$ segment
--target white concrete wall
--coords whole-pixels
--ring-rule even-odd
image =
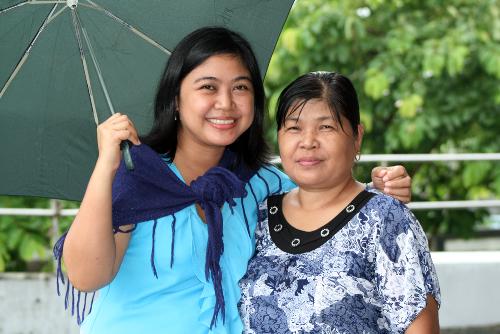
[[[442,296],[442,306],[440,310],[440,322],[442,328],[446,328],[495,325],[500,323],[500,252],[440,252],[432,254],[440,281]],[[53,275],[48,274],[14,273],[0,274],[0,334],[75,334],[79,332],[75,317],[71,318],[70,312],[64,310],[64,298],[57,296],[55,289],[55,280]]]
[[[57,295],[54,275],[50,274],[36,273],[0,273],[0,334],[75,334],[79,332],[75,317],[71,318],[70,312],[64,310],[64,297]]]
[[[500,324],[500,251],[484,252],[476,252],[434,252],[432,256],[440,282],[442,298],[442,306],[439,313],[441,328],[458,327],[487,326]]]

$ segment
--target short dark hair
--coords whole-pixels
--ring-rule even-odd
[[[239,58],[249,71],[254,91],[254,118],[250,127],[233,143],[228,146],[238,157],[238,162],[242,162],[252,169],[256,169],[269,162],[269,150],[264,138],[263,124],[264,118],[265,93],[257,61],[248,41],[237,33],[222,27],[205,27],[194,31],[182,39],[175,48],[168,60],[157,90],[154,113],[154,121],[151,131],[140,140],[150,146],[158,153],[166,153],[172,161],[176,155],[178,123],[175,119],[177,107],[176,100],[179,96],[181,83],[184,78],[194,69],[210,57],[216,55],[233,55]]]
[[[346,77],[341,74],[333,72],[320,72],[310,72],[299,77],[290,83],[281,93],[278,100],[278,104],[276,116],[277,128],[279,131],[285,122],[287,115],[298,110],[300,115],[304,106],[309,100],[318,99],[324,100],[330,109],[332,116],[340,125],[343,129],[340,116],[344,116],[349,122],[355,137],[358,135],[358,126],[360,122],[359,105],[356,91],[351,81]]]

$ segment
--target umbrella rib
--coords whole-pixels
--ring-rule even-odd
[[[89,72],[88,73],[88,68],[84,52],[80,34],[79,25],[74,11],[72,9],[72,20],[78,45],[86,82],[89,96],[93,113],[94,121],[97,126],[99,122],[96,110],[95,101],[92,89]]]
[[[42,4],[53,4],[51,3],[57,4],[61,3],[65,4],[68,2],[66,1],[61,1],[63,0],[55,1],[46,1],[30,0],[28,1],[30,5],[35,4],[37,5]]]
[[[9,7],[5,8],[1,10],[0,9],[0,14],[2,14],[6,12],[15,8],[19,7],[28,3],[28,1],[22,1]]]
[[[47,23],[49,23],[55,19],[57,17],[67,8],[69,7],[65,6],[63,7],[57,12],[53,15],[49,17],[49,19]]]
[[[58,4],[56,3],[42,24],[25,51],[22,57],[11,74],[9,78],[0,92],[0,99],[1,99],[11,83],[18,73],[30,54],[32,48],[38,38],[43,30],[44,30],[48,23],[50,18],[54,12]]]
[[[78,15],[78,13],[76,13],[77,23],[81,29],[83,33],[83,36],[88,48],[95,69],[98,76],[101,87],[105,96],[106,101],[110,110],[111,114],[115,114],[114,108],[109,95],[108,92],[107,88],[104,81],[100,67],[96,57],[94,53],[92,45],[88,36],[85,29],[82,25],[80,19]]]
[[[147,42],[160,50],[169,56],[171,53],[171,51],[167,49],[147,35],[115,15],[108,10],[98,5],[90,0],[86,1],[91,4],[94,9],[104,12],[105,14],[113,19]]]

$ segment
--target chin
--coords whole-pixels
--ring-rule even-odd
[[[226,147],[232,144],[236,141],[238,137],[233,137],[229,138],[212,138],[212,140],[207,141],[213,146]]]

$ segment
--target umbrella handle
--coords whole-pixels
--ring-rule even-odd
[[[130,152],[130,141],[126,140],[120,143],[120,148],[123,152],[123,156],[126,168],[130,171],[134,170],[134,166]]]

